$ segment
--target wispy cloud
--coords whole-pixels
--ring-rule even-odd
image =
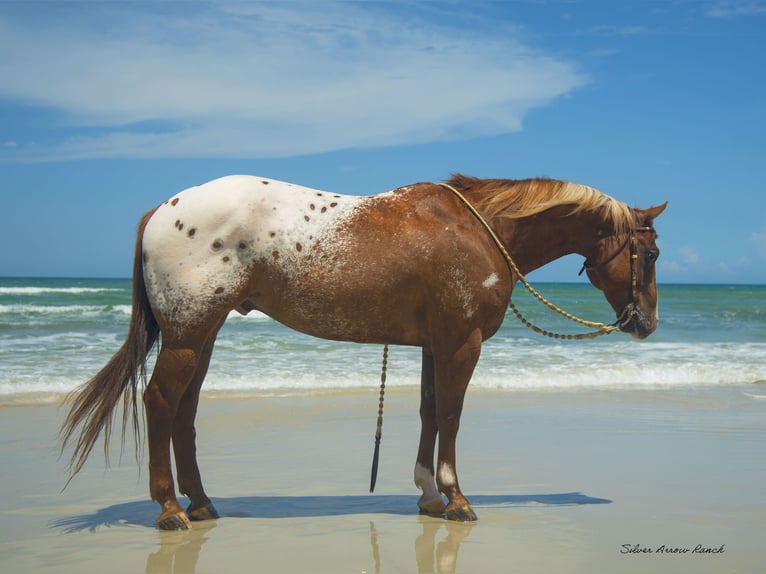
[[[654,32],[645,26],[631,25],[598,25],[591,28],[588,33],[593,35],[614,36],[633,36],[651,34]]]
[[[410,11],[405,4],[258,3],[246,4],[150,3],[54,4],[48,12],[0,4],[0,102],[3,110],[39,110],[52,115],[54,123],[45,134],[25,134],[23,118],[15,121],[16,130],[0,137],[17,145],[0,149],[0,162],[102,157],[287,156],[345,148],[417,143],[519,131],[526,113],[584,85],[588,80],[575,65],[519,43],[507,34],[489,32],[485,21],[480,34],[465,25],[468,19],[450,24],[423,5]],[[481,18],[471,13],[471,26],[481,25]]]
[[[674,260],[670,260],[666,258],[661,259],[658,268],[660,274],[674,275],[687,273],[691,269],[696,268],[700,262],[699,251],[696,247],[688,246],[682,246],[677,249],[677,254],[682,261]]]
[[[707,10],[707,15],[716,18],[728,18],[744,16],[766,15],[766,3],[762,0],[723,0],[712,3]]]
[[[699,262],[699,250],[695,247],[685,246],[679,247],[679,252],[685,264],[690,265],[695,264]]]
[[[677,261],[670,261],[664,260],[658,265],[659,274],[664,275],[666,274],[671,275],[680,274],[686,272],[686,268],[681,266]]]

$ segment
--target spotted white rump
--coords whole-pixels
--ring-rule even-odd
[[[144,273],[153,308],[177,326],[194,323],[194,318],[233,293],[247,281],[253,263],[259,261],[276,261],[287,273],[298,272],[302,256],[314,243],[328,241],[337,228],[365,201],[364,197],[339,195],[268,179],[250,176],[228,176],[181,192],[161,205],[152,216],[146,227],[143,240]]]

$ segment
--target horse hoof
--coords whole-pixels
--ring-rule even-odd
[[[449,520],[459,522],[470,522],[477,521],[478,517],[471,507],[467,505],[466,507],[447,508],[446,513],[446,518]]]
[[[172,531],[189,530],[193,526],[184,512],[181,512],[176,514],[168,516],[164,518],[160,517],[157,521],[158,526],[161,530]]]
[[[187,515],[191,521],[199,521],[219,518],[219,514],[211,502],[206,505],[192,510],[191,504],[187,509]]]
[[[443,501],[440,497],[427,501],[423,500],[422,496],[421,499],[418,503],[420,514],[434,516],[444,516],[446,507]]]

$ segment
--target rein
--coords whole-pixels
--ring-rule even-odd
[[[608,325],[598,322],[593,322],[581,319],[550,302],[531,286],[487,221],[465,197],[451,185],[444,183],[437,184],[451,191],[467,208],[474,215],[487,231],[504,257],[510,270],[531,294],[548,308],[574,322],[595,330],[591,332],[579,334],[563,334],[550,332],[534,325],[525,318],[509,298],[509,307],[522,324],[537,333],[551,338],[573,340],[591,339],[614,332],[622,325],[627,324],[635,314],[635,305],[636,277],[635,262],[637,258],[635,250],[635,235],[631,234],[624,244],[607,260],[597,265],[596,268],[614,259],[630,242],[631,248],[631,269],[632,301],[627,306],[614,324]],[[583,268],[592,269],[596,267],[588,267],[587,261]]]

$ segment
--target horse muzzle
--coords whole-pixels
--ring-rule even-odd
[[[656,312],[649,314],[644,312],[634,303],[629,303],[618,317],[617,321],[617,325],[620,331],[628,333],[634,338],[643,339],[649,336],[655,331],[658,325],[658,320]]]

